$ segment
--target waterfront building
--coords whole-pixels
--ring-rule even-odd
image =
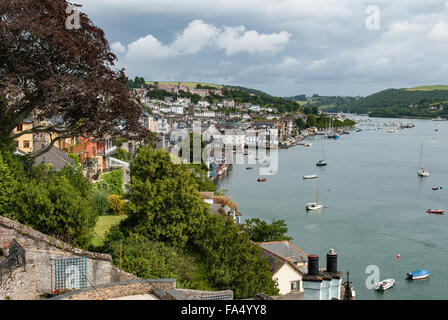
[[[308,262],[308,255],[288,241],[277,241],[275,242],[266,242],[257,244],[262,250],[262,255],[267,258],[273,275],[273,279],[277,281],[280,295],[286,295],[296,293],[303,293],[304,290],[302,282],[303,275],[306,273]]]

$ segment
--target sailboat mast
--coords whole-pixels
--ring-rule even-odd
[[[318,192],[319,188],[317,184],[316,191],[316,203],[318,203]]]
[[[421,142],[421,147],[419,159],[419,169],[422,169],[423,167],[423,142]]]

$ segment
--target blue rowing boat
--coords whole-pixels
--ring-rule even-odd
[[[418,270],[416,271],[412,271],[414,272],[407,273],[407,279],[414,280],[424,279],[428,277],[429,276],[431,272],[426,270]]]

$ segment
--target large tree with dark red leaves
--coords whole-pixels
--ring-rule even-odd
[[[58,140],[75,136],[84,136],[102,138],[106,134],[125,136],[142,136],[143,130],[139,121],[141,112],[139,104],[127,89],[127,79],[123,70],[114,69],[115,55],[111,53],[109,45],[102,30],[94,25],[86,15],[80,12],[78,25],[73,11],[68,10],[71,4],[64,0],[0,0],[0,144],[11,141],[19,135],[43,132],[51,134],[53,140],[50,147]],[[34,123],[33,129],[14,134],[13,129],[25,119],[31,119]]]

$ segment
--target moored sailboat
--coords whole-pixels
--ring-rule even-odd
[[[327,165],[325,153],[322,145],[322,157],[323,159],[318,161],[316,164],[316,166],[320,167],[325,166]]]
[[[429,175],[429,171],[426,170],[423,166],[423,141],[421,144],[421,148],[419,160],[419,168],[417,172],[418,176],[423,177],[428,177]]]
[[[318,201],[318,192],[319,190],[317,185],[316,190],[316,202],[312,203],[307,203],[306,208],[308,210],[318,210],[323,208],[323,204],[320,204]]]

